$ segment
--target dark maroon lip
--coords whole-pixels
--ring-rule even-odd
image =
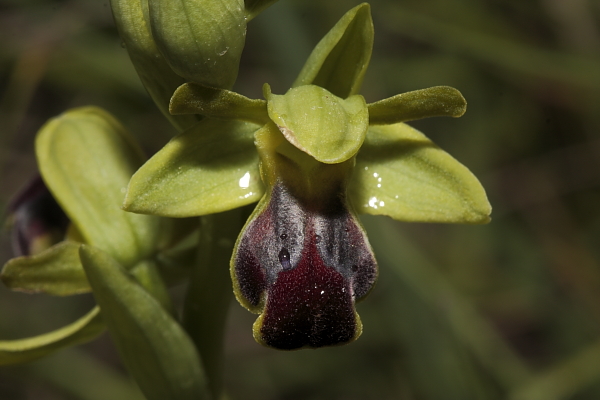
[[[354,216],[349,211],[342,196],[324,200],[327,207],[310,207],[305,205],[280,182],[273,187],[267,204],[261,212],[257,214],[242,233],[234,260],[234,277],[238,294],[246,306],[253,311],[264,313],[255,331],[258,341],[275,348],[289,350],[307,347],[312,348],[342,344],[351,341],[357,337],[360,331],[360,324],[353,304],[366,295],[373,286],[377,275],[377,266],[366,238]]]
[[[341,344],[351,341],[356,334],[357,324],[349,282],[335,269],[325,264],[316,246],[317,238],[313,231],[307,235],[304,250],[296,267],[282,270],[268,292],[268,298],[260,331],[261,339],[266,345],[280,349],[291,350],[306,347],[313,348]]]

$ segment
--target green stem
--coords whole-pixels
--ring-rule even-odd
[[[222,372],[224,335],[227,313],[232,295],[232,289],[229,270],[229,264],[234,245],[243,223],[241,211],[237,209],[226,212],[201,217],[201,233],[197,265],[192,274],[183,311],[183,326],[195,343],[201,356],[213,398],[218,399],[223,397],[223,381]]]

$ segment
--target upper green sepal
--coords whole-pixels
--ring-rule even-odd
[[[269,85],[265,84],[263,88],[264,95],[267,100],[267,107],[270,119],[276,124],[287,140],[297,148],[313,157],[317,161],[328,164],[340,163],[349,159],[357,153],[363,142],[368,128],[368,112],[364,98],[359,95],[354,95],[344,99],[338,97],[322,87],[311,85],[300,86],[291,89],[284,95],[275,95],[271,93]]]
[[[321,86],[342,99],[358,93],[371,58],[373,43],[374,32],[369,3],[362,3],[346,13],[339,21],[323,38],[315,47],[292,86],[296,87],[311,84]]]
[[[198,114],[214,118],[243,120],[260,124],[268,122],[269,118],[267,112],[266,101],[258,99],[250,99],[238,93],[223,89],[217,89],[193,83],[187,83],[182,85],[174,92],[170,102],[170,113],[175,115],[184,114]]]
[[[246,27],[246,10],[243,0],[226,0],[216,1],[194,0],[148,0],[150,21],[153,36],[158,48],[172,69],[186,80],[213,87],[230,89],[236,80],[242,51],[245,43]]]
[[[466,112],[467,103],[461,93],[456,89],[446,86],[439,86],[400,94],[395,96],[372,103],[368,104],[369,120],[370,125],[391,124],[431,117],[441,116],[460,117]]]
[[[371,127],[364,144],[356,159],[356,165],[347,191],[357,212],[378,215],[386,215],[398,220],[418,222],[467,223],[481,224],[489,222],[491,210],[485,191],[475,176],[463,165],[428,139],[425,135],[405,124],[397,124]]]

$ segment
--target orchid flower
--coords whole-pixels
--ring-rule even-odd
[[[466,111],[466,102],[457,89],[437,87],[402,94],[369,104],[358,93],[371,56],[373,29],[369,5],[362,4],[349,11],[317,45],[289,91],[282,95],[273,94],[266,83],[263,89],[264,99],[251,99],[226,89],[219,89],[196,82],[185,83],[174,92],[168,109],[173,116],[198,115],[204,118],[174,138],[132,176],[123,207],[131,212],[173,217],[188,217],[222,212],[259,201],[238,237],[231,260],[231,273],[236,297],[244,307],[260,315],[254,325],[254,335],[257,342],[279,349],[313,348],[347,343],[361,335],[362,326],[354,304],[369,293],[377,277],[377,264],[366,235],[357,217],[357,213],[384,215],[403,221],[462,223],[484,223],[489,221],[490,207],[483,188],[469,170],[404,122],[432,116],[460,116]]]

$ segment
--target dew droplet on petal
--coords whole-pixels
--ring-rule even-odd
[[[284,270],[290,270],[292,267],[290,261],[290,255],[287,249],[286,248],[282,248],[278,255],[279,259],[280,262]]]

